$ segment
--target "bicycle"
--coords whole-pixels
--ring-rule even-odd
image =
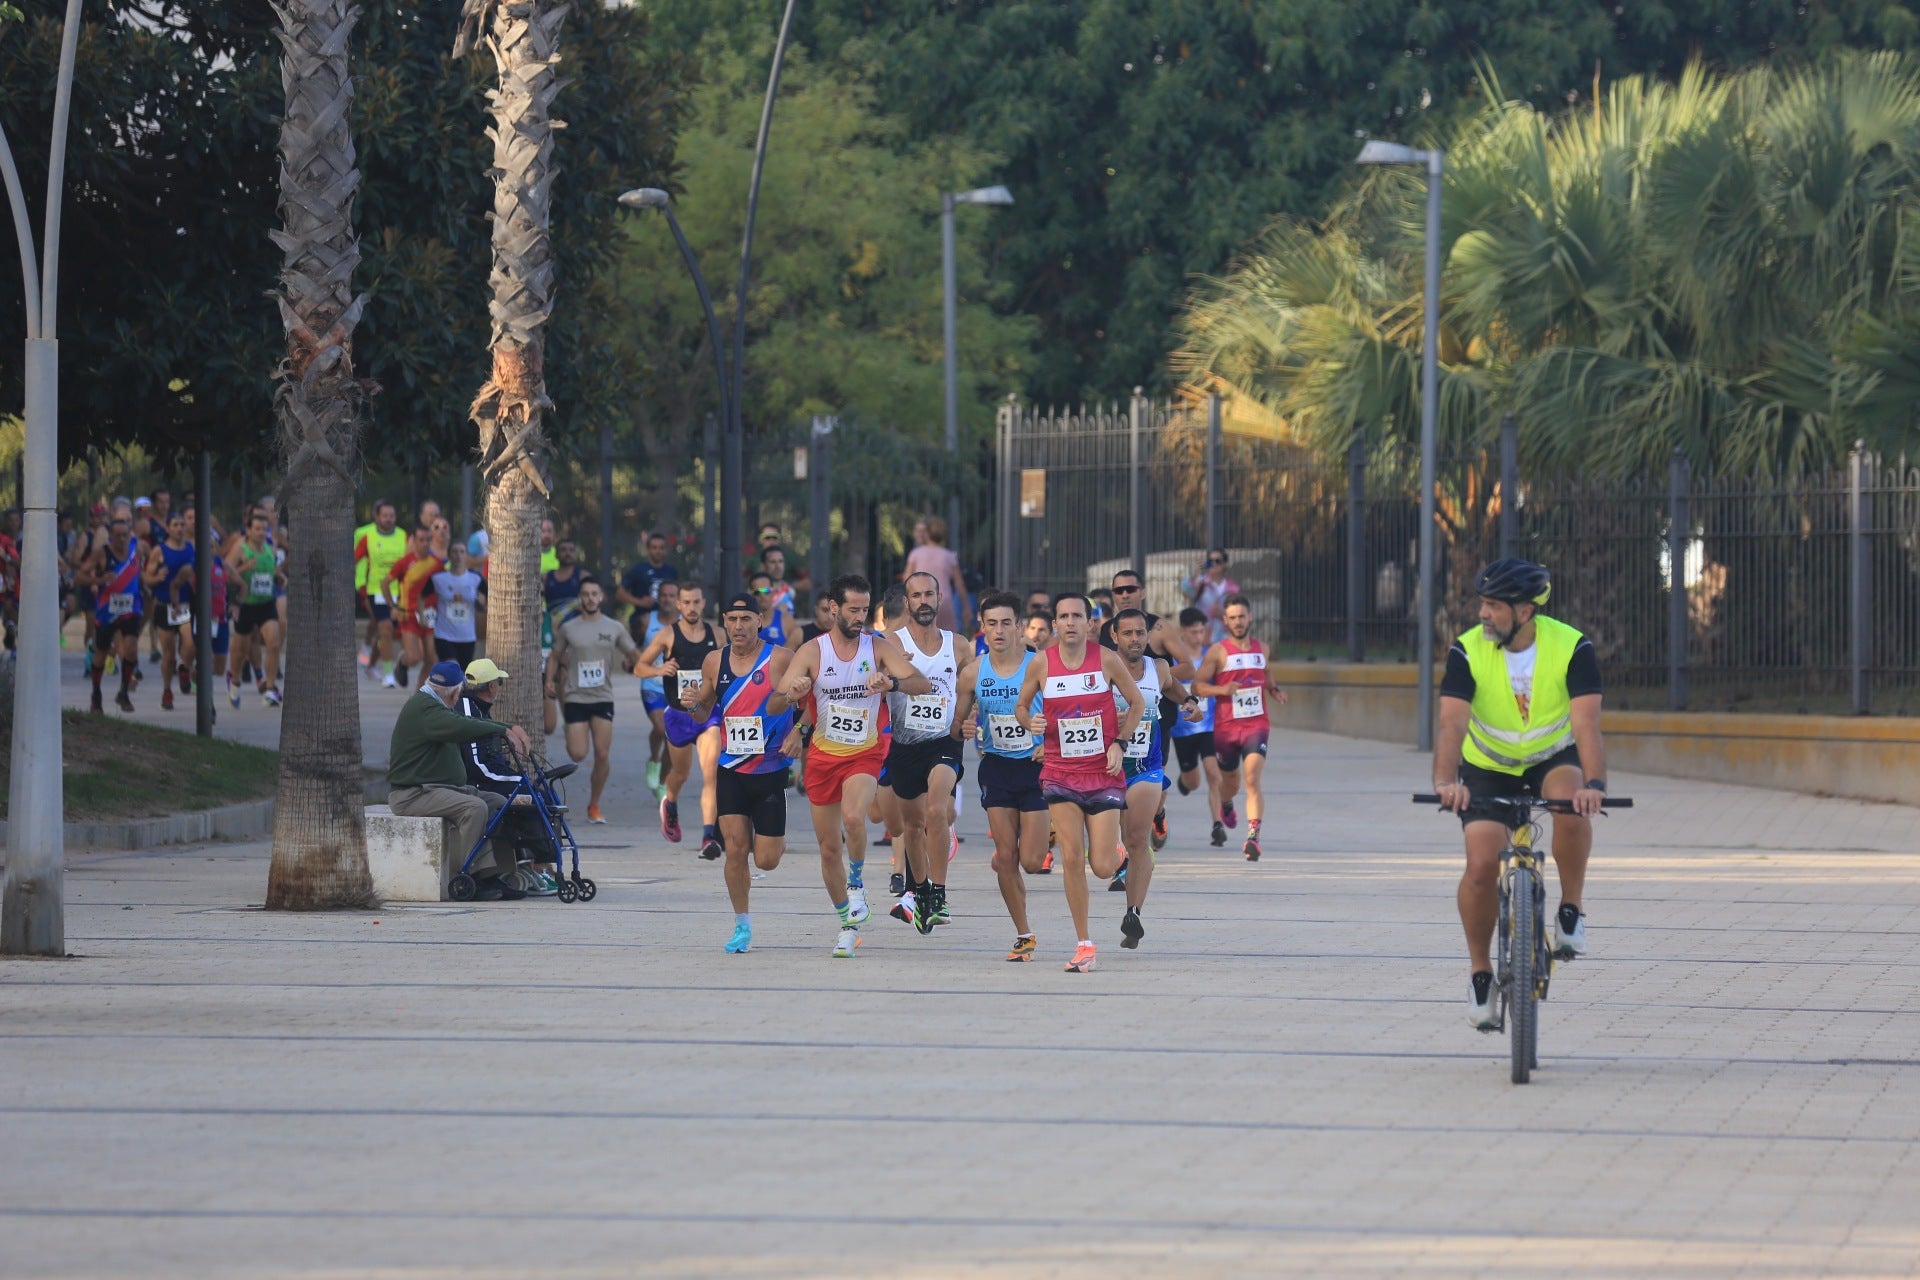
[[[1572,960],[1572,952],[1548,947],[1543,854],[1536,847],[1541,834],[1537,813],[1574,813],[1572,802],[1524,795],[1513,797],[1490,797],[1473,801],[1465,812],[1502,821],[1511,835],[1500,856],[1498,928],[1494,986],[1499,999],[1494,1024],[1480,1029],[1487,1034],[1506,1030],[1509,1010],[1514,1024],[1510,1033],[1511,1079],[1514,1084],[1527,1084],[1532,1070],[1538,1068],[1537,1004],[1546,999],[1555,959]],[[1632,799],[1605,797],[1602,809],[1631,808]],[[1414,804],[1439,804],[1438,794],[1422,793],[1412,796]]]

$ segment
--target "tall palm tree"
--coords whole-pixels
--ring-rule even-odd
[[[554,272],[549,231],[554,162],[552,103],[562,85],[557,73],[559,33],[570,5],[552,0],[463,0],[462,23],[453,56],[464,57],[483,36],[495,60],[499,84],[489,92],[494,147],[491,294],[491,373],[472,405],[487,493],[489,548],[489,656],[512,674],[500,699],[500,713],[538,736],[541,707],[539,621],[544,598],[539,571],[539,533],[550,491],[550,462],[542,415],[552,407],[544,382],[545,330],[553,308]]]
[[[281,492],[289,528],[287,678],[267,907],[286,909],[320,909],[364,905],[371,897],[363,813],[362,750],[355,660],[352,535],[363,385],[353,375],[352,334],[366,299],[352,295],[352,275],[360,257],[351,217],[360,179],[348,119],[352,92],[347,41],[359,13],[350,0],[280,0],[282,75],[286,102],[280,137],[281,229],[271,235],[284,254],[278,300],[288,345],[276,379],[275,414],[286,470]]]

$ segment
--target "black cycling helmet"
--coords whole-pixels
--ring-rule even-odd
[[[1480,596],[1510,604],[1529,603],[1537,607],[1546,605],[1551,591],[1551,576],[1544,566],[1524,559],[1508,557],[1494,561],[1482,570],[1475,582],[1475,593]]]

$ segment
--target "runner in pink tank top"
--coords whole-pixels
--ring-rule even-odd
[[[1040,782],[1059,842],[1059,865],[1079,944],[1066,970],[1084,973],[1095,968],[1095,948],[1090,938],[1087,861],[1100,878],[1112,878],[1124,857],[1118,843],[1120,811],[1125,807],[1124,746],[1144,713],[1144,698],[1119,655],[1092,642],[1090,605],[1084,595],[1069,593],[1056,598],[1053,615],[1059,641],[1040,660],[1030,663],[1015,706],[1031,708],[1037,695],[1041,708],[1026,717],[1029,731],[1043,738]],[[1114,693],[1126,699],[1127,712],[1118,713]]]

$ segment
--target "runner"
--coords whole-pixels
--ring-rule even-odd
[[[577,547],[570,539],[556,543],[555,552],[558,567],[542,574],[543,597],[552,627],[556,628],[573,614],[580,587],[586,576],[579,567]]]
[[[705,658],[720,646],[714,626],[704,620],[705,596],[701,584],[688,582],[680,588],[679,599],[680,619],[657,635],[642,652],[635,671],[643,678],[663,676],[668,702],[662,723],[668,739],[668,769],[659,808],[662,833],[670,842],[679,843],[682,838],[679,814],[679,796],[689,777],[695,757],[699,759],[703,781],[700,800],[703,825],[701,856],[712,861],[725,853],[718,834],[715,772],[723,738],[715,716],[695,717],[692,713],[700,689]]]
[[[795,587],[785,579],[786,569],[786,559],[784,549],[777,544],[762,547],[759,554],[760,564],[769,577],[772,589],[772,601],[776,609],[784,607],[790,615],[796,612]]]
[[[1218,699],[1215,723],[1215,747],[1223,782],[1222,815],[1226,828],[1237,825],[1233,802],[1240,788],[1243,767],[1247,797],[1248,834],[1242,848],[1247,861],[1259,861],[1261,853],[1259,838],[1265,808],[1260,786],[1268,745],[1270,721],[1267,699],[1270,695],[1277,705],[1286,705],[1287,695],[1268,676],[1266,646],[1251,636],[1251,607],[1246,596],[1235,594],[1224,602],[1222,614],[1228,636],[1209,649],[1193,682],[1196,694]]]
[[[393,673],[392,655],[395,639],[391,600],[387,588],[388,576],[394,565],[408,550],[408,537],[397,528],[397,507],[391,502],[383,499],[375,502],[373,522],[355,542],[356,586],[365,596],[369,618],[369,648],[367,674],[370,679],[392,678]]]
[[[1052,647],[1056,638],[1051,614],[1035,612],[1029,615],[1025,624],[1024,639],[1026,648],[1033,652],[1044,652]]]
[[[976,739],[980,753],[978,782],[994,845],[992,865],[1017,936],[1006,958],[1010,962],[1030,962],[1038,946],[1027,915],[1024,874],[1042,874],[1048,847],[1049,820],[1046,801],[1041,789],[1038,743],[1026,727],[1018,697],[1029,667],[1041,659],[1024,648],[1019,635],[1018,598],[1007,592],[993,592],[982,598],[979,611],[987,648],[961,673],[956,713],[963,738]]]
[[[614,705],[611,672],[616,662],[627,670],[634,669],[637,647],[624,627],[599,612],[605,593],[590,575],[581,582],[578,613],[556,629],[555,642],[546,665],[546,694],[559,699],[565,724],[565,741],[569,758],[576,762],[586,759],[590,739],[593,757],[587,815],[589,823],[604,824],[600,804],[610,771]]]
[[[137,651],[143,612],[143,594],[140,565],[141,548],[132,535],[133,518],[116,513],[110,521],[107,544],[91,555],[81,574],[83,581],[92,588],[96,602],[94,648],[98,655],[90,670],[92,690],[90,711],[103,714],[101,683],[107,656],[117,659],[121,684],[115,705],[128,714],[134,710],[130,695],[136,676]]]
[[[833,628],[834,604],[825,591],[817,592],[813,603],[812,620],[801,627],[801,644],[808,643]]]
[[[444,569],[431,576],[430,582],[437,604],[433,629],[436,661],[456,661],[463,667],[473,661],[477,640],[477,625],[484,585],[480,575],[468,567],[465,545],[455,540],[448,547]]]
[[[789,605],[777,601],[774,595],[774,580],[766,571],[755,571],[749,578],[749,594],[759,605],[761,621],[757,634],[768,643],[791,650],[797,650],[801,641],[800,629],[794,618]]]
[[[1067,900],[1076,931],[1077,947],[1065,970],[1084,974],[1095,969],[1096,953],[1088,925],[1089,897],[1086,875],[1089,860],[1096,876],[1112,877],[1121,859],[1118,841],[1120,811],[1125,807],[1123,748],[1143,716],[1142,696],[1119,655],[1092,643],[1091,606],[1084,594],[1067,593],[1057,597],[1054,608],[1059,641],[1027,669],[1015,706],[1028,710],[1027,728],[1043,738],[1042,788],[1057,836]],[[1118,711],[1115,692],[1127,700],[1128,711]],[[1032,710],[1036,696],[1042,698],[1041,710]]]
[[[644,625],[646,615],[656,610],[659,589],[664,583],[677,580],[678,568],[667,562],[668,540],[663,534],[651,533],[645,538],[646,558],[628,568],[621,580],[616,595],[616,601],[635,610],[629,620],[635,631]],[[673,616],[671,610],[659,610],[667,617]]]
[[[901,622],[890,635],[914,670],[927,680],[931,690],[916,695],[895,693],[888,696],[892,741],[886,760],[886,778],[898,805],[904,838],[896,842],[904,853],[904,871],[912,879],[890,914],[927,932],[935,925],[951,923],[946,896],[947,867],[951,857],[952,799],[955,787],[964,774],[960,740],[954,730],[959,668],[971,652],[958,635],[935,625],[940,610],[941,584],[930,572],[918,571],[908,574]]]
[[[173,512],[168,516],[165,540],[149,552],[143,583],[151,597],[154,632],[160,642],[161,654],[158,667],[162,682],[162,710],[173,709],[173,683],[177,681],[182,695],[192,693],[190,668],[193,657],[192,616],[195,547],[185,538],[188,522],[185,513]]]
[[[420,665],[424,668],[433,665],[428,659],[437,615],[437,601],[433,594],[432,578],[444,568],[451,541],[450,524],[443,518],[435,515],[416,535],[414,552],[397,563],[392,572],[399,585],[394,598],[399,612],[397,621],[405,649],[403,659],[408,666]],[[405,687],[404,675],[399,683]]]
[[[1475,800],[1528,794],[1571,802],[1574,812],[1554,814],[1551,856],[1559,878],[1561,901],[1553,922],[1555,956],[1570,959],[1587,954],[1583,893],[1593,836],[1590,818],[1600,810],[1606,791],[1601,678],[1593,643],[1578,630],[1540,612],[1550,598],[1552,580],[1544,565],[1505,557],[1486,566],[1476,580],[1479,625],[1460,636],[1450,648],[1441,687],[1433,769],[1434,785],[1444,807],[1461,815],[1467,863],[1457,890],[1457,903],[1470,954],[1470,1021],[1482,1030],[1493,1027],[1496,1015],[1490,945],[1498,917],[1497,885],[1500,855],[1509,835],[1503,823],[1469,811]]]
[[[382,685],[389,688],[405,688],[408,683],[410,669],[424,663],[424,648],[413,618],[414,603],[408,598],[406,583],[415,565],[427,554],[431,541],[431,526],[423,522],[409,537],[406,551],[391,563],[385,577],[380,580],[380,588],[390,601],[392,626],[400,637],[398,657],[383,677]]]
[[[1200,650],[1190,650],[1174,620],[1145,612],[1144,584],[1140,575],[1129,567],[1113,574],[1108,621],[1101,626],[1099,636],[1102,647],[1115,648],[1114,630],[1117,613],[1130,608],[1142,610],[1149,630],[1146,652],[1147,656],[1168,662],[1175,680],[1188,681],[1194,677]],[[1159,750],[1162,760],[1168,755],[1170,728],[1179,717],[1173,702],[1162,700],[1158,716]],[[1164,847],[1167,839],[1166,816],[1163,799],[1153,818],[1151,845],[1155,853]],[[1123,862],[1120,882],[1123,886],[1126,868]]]
[[[245,534],[225,556],[228,579],[239,587],[240,601],[234,624],[235,648],[226,684],[228,701],[235,709],[240,706],[241,688],[233,678],[232,667],[252,661],[258,676],[258,690],[266,705],[278,707],[282,702],[275,677],[280,649],[280,627],[276,605],[276,591],[281,579],[275,549],[267,540],[271,517],[257,508],[248,516]]]
[[[541,525],[541,555],[538,570],[542,575],[556,570],[560,567],[555,543],[555,524],[551,518],[543,518]],[[434,512],[437,519],[439,511],[436,505]]]
[[[1171,741],[1177,757],[1179,772],[1177,787],[1182,796],[1200,789],[1203,773],[1212,823],[1210,841],[1213,847],[1225,846],[1227,838],[1221,810],[1223,788],[1214,743],[1215,699],[1200,698],[1201,714],[1197,720],[1177,718],[1171,730]],[[1180,620],[1182,633],[1193,652],[1204,653],[1209,645],[1210,622],[1204,612],[1196,607],[1182,609]]]
[[[738,954],[750,950],[752,935],[748,901],[752,877],[747,858],[763,873],[777,868],[783,852],[787,824],[786,797],[790,752],[799,749],[791,702],[782,688],[793,654],[759,637],[761,605],[754,595],[740,592],[728,601],[721,615],[729,644],[705,657],[694,716],[703,720],[717,705],[724,741],[713,782],[725,852],[724,873],[736,924],[724,950]]]
[[[888,638],[865,633],[871,598],[871,585],[861,575],[843,575],[830,582],[826,592],[834,607],[834,630],[804,645],[793,660],[783,689],[814,728],[802,738],[808,741],[806,785],[820,855],[823,882],[840,921],[833,957],[853,958],[860,943],[858,926],[869,917],[863,888],[848,881],[848,858],[857,866],[864,862],[865,812],[886,753],[887,693],[929,693],[933,688]]]
[[[668,741],[663,720],[668,703],[662,678],[657,676],[641,680],[643,705],[649,720],[649,762],[646,767],[647,786],[656,794],[660,792],[662,768],[667,758]],[[672,625],[671,620],[677,615],[679,583],[664,580],[656,589],[656,607],[646,612],[644,633],[638,638],[643,649],[663,630]]]
[[[1134,732],[1126,739],[1123,755],[1127,802],[1120,826],[1129,871],[1123,883],[1128,905],[1121,924],[1123,949],[1135,949],[1145,932],[1141,917],[1159,845],[1153,842],[1154,833],[1163,829],[1163,798],[1169,784],[1164,772],[1163,735],[1159,721],[1163,706],[1176,705],[1183,717],[1196,721],[1200,715],[1198,701],[1174,677],[1168,660],[1148,655],[1148,614],[1137,608],[1123,608],[1114,620],[1113,631],[1120,655],[1141,693],[1143,714]],[[1124,711],[1127,699],[1116,704]]]

